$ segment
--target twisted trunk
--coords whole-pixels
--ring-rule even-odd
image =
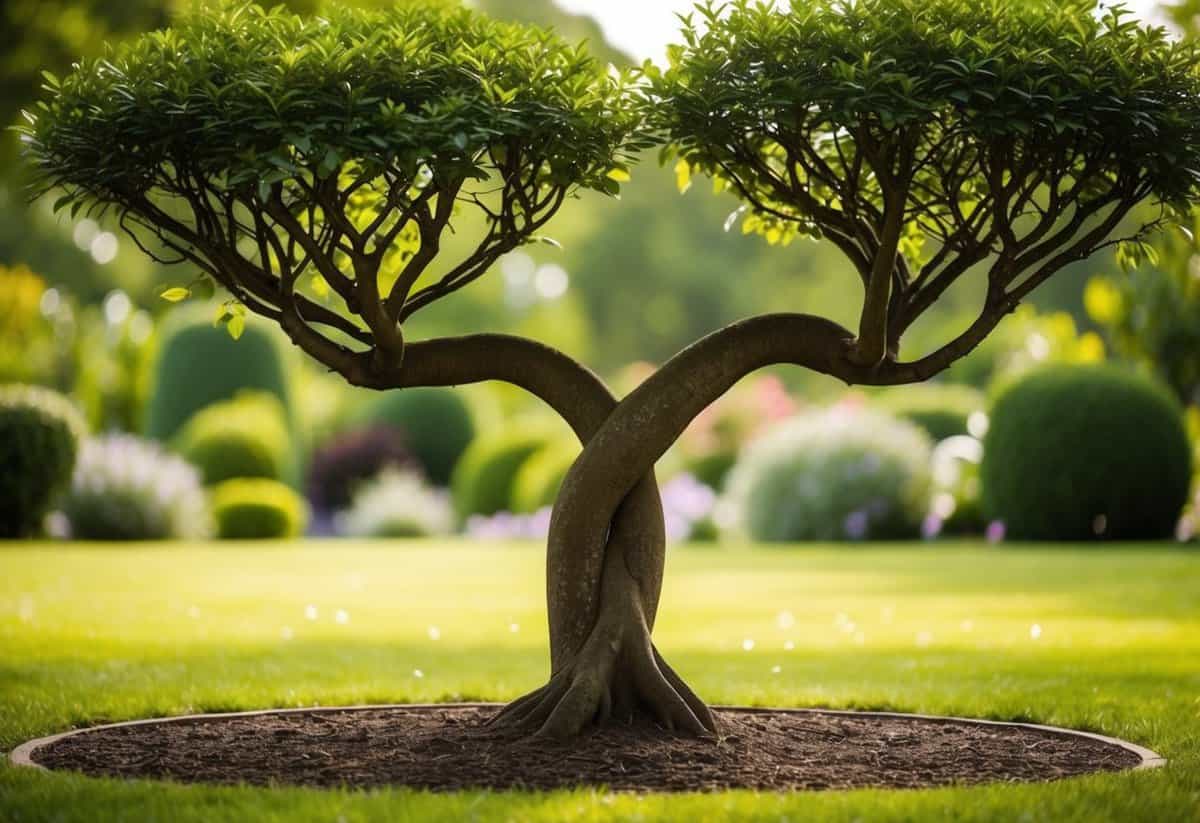
[[[565,579],[572,569],[547,563],[547,589],[551,650],[551,678],[547,685],[508,706],[497,719],[528,731],[556,737],[572,736],[590,722],[628,721],[645,712],[666,727],[700,734],[715,729],[709,711],[654,650],[650,637],[660,598],[666,533],[652,464],[631,484],[593,537],[601,557],[587,578]],[[449,386],[496,380],[519,386],[547,403],[569,424],[583,445],[589,442],[618,404],[598,376],[559,351],[523,338],[500,335],[476,335],[408,344],[402,365],[361,378],[360,383],[379,389],[430,386]]]
[[[551,610],[585,595],[579,583],[599,576],[605,560],[604,529],[637,478],[652,466],[698,414],[746,375],[764,366],[789,362],[848,379],[866,373],[847,359],[855,340],[849,331],[825,319],[800,315],[772,315],[738,323],[701,340],[672,359],[620,403],[594,435],[566,477],[554,509],[548,547],[548,573],[567,587],[551,592]]]
[[[947,367],[961,352],[945,348],[918,362],[863,364],[854,334],[830,320],[806,315],[780,315],[755,317],[720,330],[681,352],[622,401],[588,442],[568,474],[555,506],[548,545],[548,574],[563,585],[551,589],[551,611],[560,610],[585,595],[581,582],[591,580],[607,568],[604,529],[640,476],[650,469],[696,416],[748,374],[772,364],[794,364],[856,384],[894,384],[918,382]],[[564,725],[571,714],[576,725],[597,708],[606,709],[605,696],[583,689],[549,696],[560,699],[555,709]],[[706,722],[708,715],[684,684],[672,682],[676,692],[683,696],[694,716]],[[583,648],[588,649],[606,643],[604,620],[598,622]]]

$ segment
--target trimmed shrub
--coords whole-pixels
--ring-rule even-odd
[[[273,395],[260,392],[245,392],[230,401],[215,404],[200,411],[187,423],[174,440],[175,450],[200,470],[203,482],[210,486],[235,478],[263,478],[277,480],[293,480],[294,474],[291,438],[283,407]]]
[[[292,420],[291,399],[284,351],[278,333],[265,323],[250,319],[239,341],[233,340],[224,328],[214,327],[208,312],[184,308],[176,311],[165,324],[159,348],[152,364],[147,407],[143,418],[146,436],[166,442],[172,439],[194,415],[213,404],[233,399],[240,391],[254,390],[272,394],[282,405],[290,426]]]
[[[31,386],[11,385],[0,387],[0,538],[19,538],[37,533],[55,495],[64,489],[70,481],[85,426],[82,415],[64,396],[50,390]]]
[[[935,443],[949,438],[968,434],[968,421],[972,414],[986,409],[986,400],[982,392],[965,385],[941,384],[918,384],[889,390],[873,398],[879,408],[901,419],[910,421],[929,434]]]
[[[212,505],[218,538],[224,540],[275,540],[294,539],[304,535],[308,522],[308,507],[302,497],[289,487],[274,480],[259,478],[238,478],[222,482],[212,490]]]
[[[725,503],[730,526],[751,538],[764,542],[905,539],[917,536],[929,505],[931,444],[927,435],[914,425],[871,410],[833,409],[802,414],[784,423],[747,446],[729,478]]]
[[[356,419],[360,426],[387,425],[403,432],[408,449],[421,465],[430,481],[437,486],[445,486],[449,484],[459,461],[474,439],[476,432],[472,413],[459,391],[441,388],[410,388],[383,392],[368,402]]]
[[[737,448],[726,448],[699,455],[685,457],[682,462],[682,470],[710,488],[717,489],[723,488],[730,473],[737,462],[739,452]]]
[[[1187,498],[1191,477],[1191,453],[1181,410],[1169,391],[1146,378],[1114,365],[1052,366],[1034,372],[1012,384],[996,398],[986,439],[981,474],[985,516],[1005,523],[1007,537],[1020,540],[1142,540],[1171,538]]]
[[[212,533],[206,496],[197,470],[181,458],[164,452],[158,444],[128,435],[112,435],[86,441],[81,451],[70,488],[63,497],[60,508],[70,537],[80,540],[115,541],[204,539]]]
[[[453,475],[451,487],[455,510],[460,519],[464,520],[471,515],[489,515],[508,509],[512,501],[515,480],[524,463],[531,457],[554,441],[554,434],[544,428],[518,426],[478,438],[463,455]]]
[[[411,538],[447,534],[453,529],[455,517],[447,492],[429,486],[417,472],[388,469],[379,476],[361,486],[355,494],[351,507],[336,517],[339,532],[350,537],[377,538]]]
[[[581,451],[579,443],[566,441],[552,443],[532,455],[519,469],[513,481],[513,489],[509,510],[518,513],[534,513],[546,507],[553,507],[563,480]]]
[[[388,426],[377,425],[369,428],[350,431],[337,436],[317,450],[310,461],[306,488],[310,501],[319,512],[331,513],[347,508],[352,502],[359,487],[388,469],[406,469],[419,471],[400,431]]]

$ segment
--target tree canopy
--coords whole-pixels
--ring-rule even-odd
[[[672,47],[668,71],[650,69],[649,118],[681,160],[680,172],[707,172],[744,198],[749,226],[776,243],[798,234],[829,239],[845,252],[868,283],[868,310],[883,314],[888,295],[886,278],[872,278],[877,267],[891,274],[890,344],[963,273],[992,256],[993,303],[1009,308],[1053,272],[1102,248],[1135,204],[1153,197],[1167,210],[1184,211],[1200,189],[1200,86],[1194,45],[1172,42],[1163,29],[1143,28],[1119,7],[1097,14],[1092,0],[815,0],[781,12],[773,4],[739,0],[733,4],[705,5],[686,21],[683,45]]]
[[[341,10],[322,17],[304,17],[243,3],[184,17],[170,29],[141,36],[104,58],[83,62],[65,79],[47,76],[48,98],[39,104],[24,135],[45,190],[62,189],[58,208],[116,207],[131,234],[154,237],[181,258],[201,268],[257,311],[279,317],[293,302],[304,320],[337,328],[354,338],[393,350],[398,343],[397,324],[422,307],[480,276],[501,254],[538,239],[538,231],[577,188],[615,193],[641,137],[627,79],[604,72],[587,54],[541,29],[492,21],[478,13],[444,3],[423,2],[384,11]],[[463,209],[474,209],[485,217],[486,232],[472,252],[439,281],[417,288],[419,278],[439,252],[439,240]],[[366,327],[297,292],[311,268],[318,297],[331,289]]]

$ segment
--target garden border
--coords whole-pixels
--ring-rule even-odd
[[[38,749],[69,737],[106,729],[170,723],[193,723],[232,718],[288,714],[318,714],[403,709],[474,708],[502,708],[502,703],[464,702],[460,703],[418,703],[271,709],[236,712],[195,714],[135,720],[74,729],[24,742],[9,753],[8,759],[13,766],[51,772],[56,771],[34,761],[32,756]],[[1138,756],[1141,762],[1127,772],[1159,768],[1166,765],[1168,760],[1150,749],[1116,738],[1095,733],[1039,724],[899,712],[842,710],[814,708],[784,708],[725,706],[713,706],[717,709],[749,713],[764,714],[769,713],[829,715],[889,718],[1030,729],[1067,737],[1086,738],[1117,746]]]

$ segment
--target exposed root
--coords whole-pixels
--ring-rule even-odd
[[[716,735],[715,721],[708,708],[664,661],[652,644],[640,612],[634,611],[618,619],[602,616],[583,650],[557,672],[545,686],[511,703],[492,719],[491,723],[537,737],[565,739],[578,735],[587,725],[612,723],[631,724],[645,718],[672,732],[696,736]]]

